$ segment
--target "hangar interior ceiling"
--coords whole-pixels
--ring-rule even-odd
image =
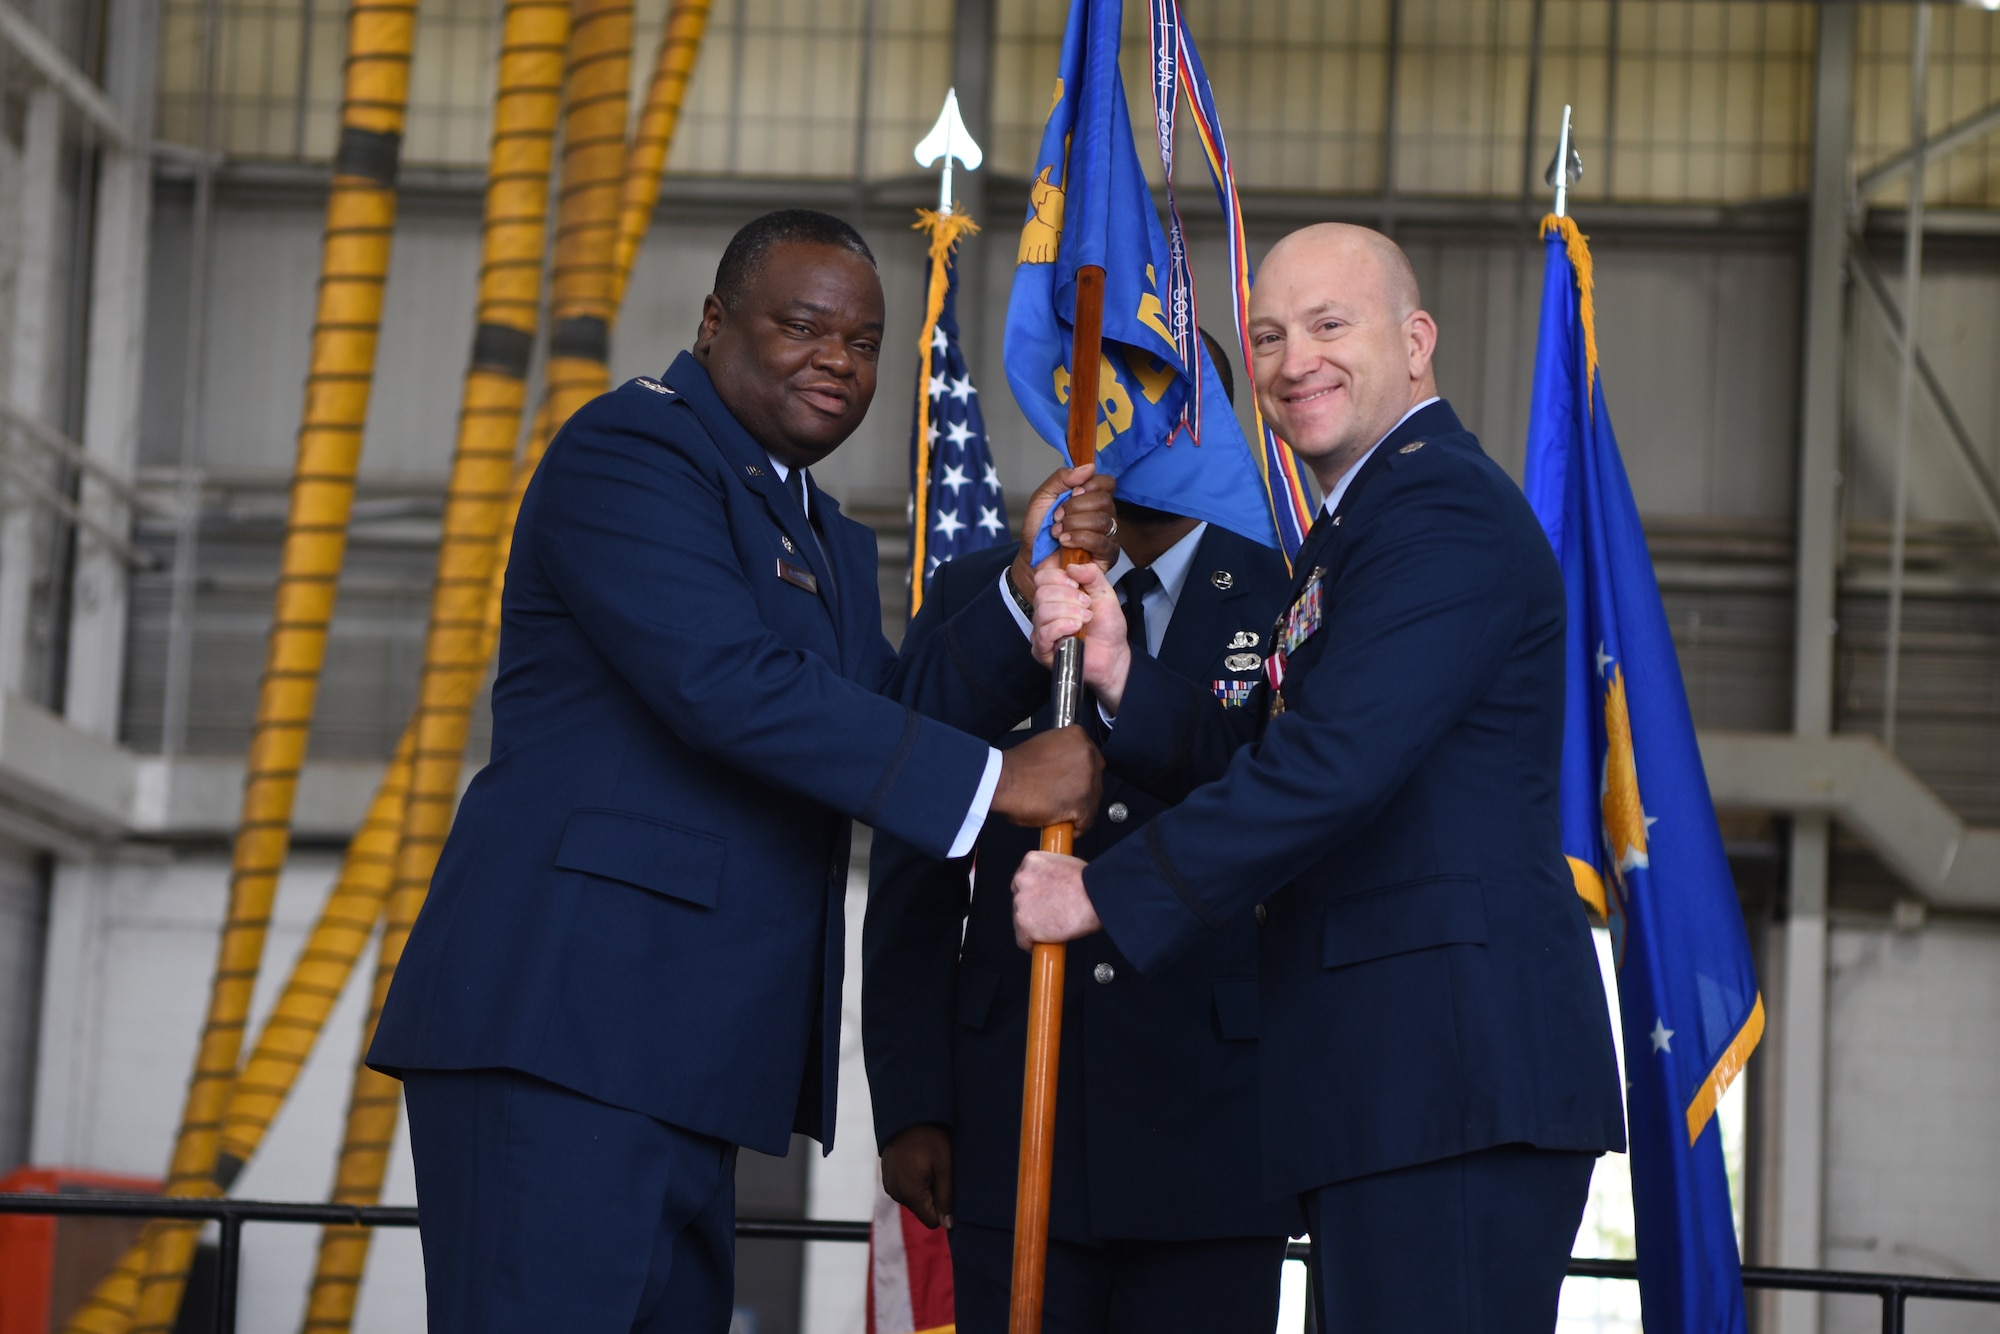
[[[1562,104],[1573,104],[1585,172],[1571,206],[1598,245],[1604,360],[1634,487],[1656,538],[1697,716],[1704,726],[1784,731],[1791,707],[1790,574],[1817,5],[1616,0],[1427,0],[1239,5],[1199,0],[1186,7],[1224,114],[1256,249],[1310,217],[1341,216],[1388,225],[1411,250],[1443,327],[1442,383],[1497,456],[1518,470],[1539,252],[1523,242],[1545,202],[1540,179]],[[269,567],[290,453],[291,396],[303,353],[319,184],[333,139],[344,17],[332,0],[217,0],[219,46],[211,104],[218,168],[196,457],[207,480],[200,596],[191,631],[210,670],[191,683],[187,747],[232,754],[246,737]],[[952,76],[952,7],[913,0],[750,0],[718,7],[615,356],[628,373],[658,368],[683,341],[729,218],[790,198],[855,214],[882,251],[895,319],[915,305],[916,243],[901,222],[927,192],[908,155]],[[482,0],[430,0],[420,12],[397,268],[363,476],[376,495],[360,521],[315,755],[385,757],[409,705],[458,355],[498,18]],[[1951,428],[1927,401],[1915,420],[1901,755],[1977,823],[2000,821],[1994,531],[1968,489]],[[1839,701],[1842,730],[1880,730],[1896,400],[1896,317],[1857,287],[1847,307]],[[2000,135],[1976,135],[1925,165],[1930,228],[1920,342],[1987,476],[2000,471],[2000,396],[1985,368],[1996,339],[1991,207],[2000,200]],[[990,12],[991,107],[977,211],[989,224],[1019,212],[1067,7],[1058,0],[996,0]],[[180,484],[191,166],[163,159],[149,318],[142,476],[163,493]],[[1855,6],[1851,169],[1861,179],[1908,148],[1909,9]],[[1970,7],[1941,7],[1932,25],[1928,122],[1952,127],[2000,102],[2000,20]],[[892,366],[869,424],[829,467],[830,481],[880,521],[888,562],[899,549],[907,389]],[[159,745],[172,575],[156,569],[136,579],[122,734],[141,750]],[[200,36],[210,0],[164,0],[158,102],[160,137],[196,147],[209,101]],[[999,322],[1008,276],[1004,222],[967,249],[981,286],[968,296],[971,357],[988,395],[1004,395]],[[1898,304],[1902,176],[1855,200],[1860,251]],[[1191,141],[1179,190],[1211,301],[1223,301],[1216,221]],[[1003,473],[1018,495],[1047,459],[1008,404],[991,413]],[[1143,5],[1127,4],[1125,75],[1135,124],[1147,125]],[[655,40],[665,5],[638,6],[639,50]],[[1779,856],[1769,829],[1741,843],[1750,856]],[[150,518],[140,540],[171,545],[173,524]],[[1858,848],[1851,878],[1880,887]]]

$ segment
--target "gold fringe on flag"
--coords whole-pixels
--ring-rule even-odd
[[[1594,381],[1598,365],[1598,352],[1595,337],[1594,281],[1592,260],[1586,238],[1572,217],[1550,213],[1541,220],[1540,236],[1545,239],[1552,231],[1563,237],[1567,254],[1576,276],[1579,296],[1579,308],[1587,361],[1586,399],[1594,413]]]
[[[920,208],[912,229],[928,233],[930,266],[925,311],[919,338],[920,355],[912,510],[912,539],[910,603],[912,616],[922,606],[927,545],[926,514],[931,466],[929,370],[931,363],[931,347],[949,288],[949,267],[958,241],[981,230],[972,217],[954,208],[950,213]]]

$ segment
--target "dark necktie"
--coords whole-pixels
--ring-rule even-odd
[[[1150,656],[1150,646],[1144,604],[1145,597],[1162,586],[1158,575],[1149,568],[1133,568],[1118,580],[1117,589],[1123,598],[1129,643],[1136,654]]]
[[[812,521],[814,517],[810,512],[806,494],[805,469],[793,466],[788,472],[785,479],[785,484],[802,511]]]
[[[808,519],[812,538],[819,551],[830,582],[832,578],[832,563],[821,538],[821,528],[817,514],[808,506],[806,490],[806,469],[795,467],[789,470],[785,479],[786,487]]]

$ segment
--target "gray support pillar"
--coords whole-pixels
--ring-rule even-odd
[[[980,225],[982,232],[960,244],[957,316],[972,373],[982,392],[993,392],[1004,384],[1000,320],[988,321],[988,282],[995,274],[1010,274],[1021,219],[992,217],[985,183],[995,169],[992,110],[992,69],[996,0],[955,0],[952,48],[952,82],[966,127],[987,157],[980,171],[954,173],[954,190],[960,206]]]
[[[109,0],[106,92],[134,134],[135,148],[106,147],[100,159],[82,442],[86,450],[120,478],[130,480],[136,461],[152,190],[150,143],[159,29],[159,0]],[[83,731],[114,738],[117,734],[127,618],[127,569],[121,556],[85,536],[80,538],[74,580],[66,701],[66,716]],[[130,520],[125,508],[102,482],[86,476],[80,498],[85,512],[115,531],[125,532]]]
[[[20,235],[7,398],[21,412],[55,425],[54,356],[59,346],[56,324],[58,298],[57,245],[62,206],[60,180],[63,96],[54,86],[43,84],[28,93],[21,164]],[[36,564],[42,548],[36,539],[39,516],[34,498],[19,484],[8,484],[0,517],[0,690],[22,692],[27,684]],[[40,467],[39,449],[17,439],[9,451],[21,465]]]
[[[995,11],[995,0],[955,0],[952,52],[952,86],[956,90],[962,119],[975,140],[989,156],[992,152],[992,53]],[[954,174],[954,191],[967,211],[985,228],[992,220],[986,216],[985,181],[991,166],[976,172]]]
[[[1856,13],[1852,5],[1821,6],[1816,64],[1813,174],[1806,267],[1796,545],[1794,731],[1803,736],[1824,736],[1832,730],[1839,505],[1847,202],[1851,156]],[[1826,926],[1829,826],[1824,816],[1795,818],[1791,832],[1787,917],[1777,931],[1772,1058],[1776,1066],[1768,1135],[1766,1247],[1765,1261],[1816,1268],[1823,1262],[1826,1065]],[[1772,1303],[1776,1334],[1817,1334],[1821,1300],[1813,1294],[1787,1294]]]

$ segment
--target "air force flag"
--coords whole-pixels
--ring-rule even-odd
[[[1052,106],[1041,145],[1007,318],[1005,362],[1013,394],[1038,433],[1064,455],[1078,269],[1097,265],[1106,271],[1097,438],[1097,467],[1118,479],[1119,498],[1207,520],[1270,546],[1277,540],[1263,479],[1199,340],[1192,340],[1199,366],[1190,367],[1178,349],[1164,301],[1172,255],[1138,158],[1118,64],[1121,0],[1072,0]],[[1045,530],[1037,539],[1038,559],[1054,549]]]
[[[1668,625],[1598,377],[1589,251],[1572,219],[1551,217],[1543,223],[1547,252],[1526,462],[1525,491],[1559,556],[1568,598],[1568,672],[1562,780],[1563,844],[1581,893],[1611,924],[1622,1013],[1638,1266],[1647,1334],[1743,1334],[1745,1319],[1739,1261],[1715,1105],[1762,1035],[1764,1015],[1737,897],[1718,830]]]

